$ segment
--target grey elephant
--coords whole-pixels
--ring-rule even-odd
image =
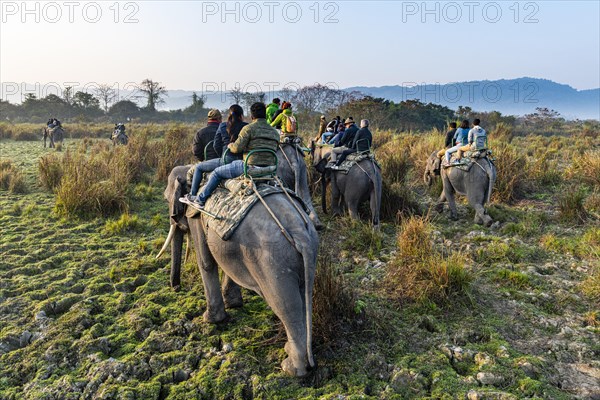
[[[441,213],[443,210],[443,204],[446,200],[450,209],[452,219],[457,219],[457,212],[455,200],[455,193],[466,196],[469,204],[475,211],[474,223],[491,226],[493,219],[487,214],[484,206],[490,199],[492,191],[496,178],[496,168],[493,162],[487,157],[472,160],[476,163],[467,171],[454,167],[446,168],[440,167],[441,160],[437,156],[437,150],[429,156],[424,174],[424,181],[430,187],[436,175],[440,175],[443,183],[443,190],[436,205],[436,209]]]
[[[314,208],[308,185],[307,167],[300,152],[302,150],[296,145],[289,145],[281,144],[277,151],[278,162],[277,175],[285,186],[294,191],[301,198],[308,210],[310,219],[313,223],[316,230],[322,230],[323,226]],[[181,284],[180,277],[180,269],[178,268],[171,271],[171,285],[174,289],[179,290]],[[182,168],[190,169],[193,165],[188,165]],[[235,282],[230,284],[235,286]]]
[[[380,225],[380,214],[382,183],[381,173],[378,166],[370,159],[363,160],[353,166],[347,174],[340,171],[329,171],[325,169],[331,150],[331,146],[319,146],[313,141],[311,145],[311,151],[313,158],[313,167],[322,174],[322,203],[323,211],[326,212],[326,193],[327,181],[331,184],[332,215],[341,215],[343,204],[347,207],[351,218],[359,219],[358,207],[361,203],[368,200],[370,202],[371,220],[374,228],[378,229]]]
[[[323,226],[312,203],[312,199],[308,185],[308,173],[302,150],[297,144],[281,144],[277,152],[278,162],[278,166],[277,175],[287,187],[295,191],[297,195],[301,198],[307,207],[309,212],[309,217],[317,230],[321,230]]]
[[[61,126],[57,126],[53,128],[44,127],[43,134],[44,148],[46,145],[47,139],[49,139],[49,148],[54,148],[58,145],[61,146],[64,138],[64,131]]]
[[[236,283],[261,295],[284,325],[287,335],[285,350],[288,356],[282,363],[283,371],[294,376],[305,376],[314,365],[311,346],[312,338],[312,295],[319,239],[313,224],[307,223],[283,193],[273,194],[264,198],[269,207],[273,210],[292,239],[288,240],[262,203],[257,203],[239,225],[229,240],[225,241],[205,223],[208,216],[202,215],[197,218],[186,218],[184,205],[177,200],[187,193],[186,174],[190,166],[175,167],[171,172],[164,195],[169,204],[171,226],[169,234],[162,251],[171,243],[171,279],[180,273],[183,237],[186,232],[190,232],[196,252],[198,265],[203,281],[207,305],[203,320],[213,323],[223,322],[227,317],[225,308],[241,306],[241,293]],[[225,273],[222,293],[219,279],[218,265]]]
[[[119,145],[127,145],[128,143],[128,137],[125,133],[121,132],[117,132],[115,131],[111,137],[113,147]]]

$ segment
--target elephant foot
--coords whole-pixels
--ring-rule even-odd
[[[444,206],[443,203],[439,203],[435,205],[434,210],[439,213],[442,213],[443,211]]]
[[[292,357],[288,357],[281,364],[283,371],[289,375],[296,377],[303,377],[307,375],[308,373],[307,368],[304,366],[299,368],[295,366],[291,358]]]
[[[225,307],[226,309],[239,308],[243,307],[243,300],[240,292],[240,296],[231,296],[229,297],[225,296],[224,301]]]
[[[484,215],[483,218],[483,224],[487,227],[491,227],[493,223],[493,219],[489,216],[488,215]]]
[[[172,286],[173,291],[175,292],[179,292],[181,290],[181,286],[179,285],[176,285]]]
[[[204,321],[208,323],[215,323],[213,324],[226,322],[229,317],[227,313],[223,310],[219,312],[215,313],[210,312],[207,309],[203,315],[203,317]]]

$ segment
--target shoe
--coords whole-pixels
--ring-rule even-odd
[[[463,163],[459,160],[454,160],[450,163],[453,165],[458,165]]]
[[[187,194],[183,197],[179,198],[180,203],[189,204],[197,201],[197,196],[194,196],[190,194]]]

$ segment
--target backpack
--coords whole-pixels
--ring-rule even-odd
[[[287,117],[286,124],[286,133],[296,133],[297,127],[297,123],[295,117],[292,115],[288,115],[290,116],[285,116]]]

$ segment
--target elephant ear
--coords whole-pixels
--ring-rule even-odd
[[[326,169],[325,168],[328,162],[328,160],[324,158],[320,160],[318,164],[315,165],[315,168],[319,173],[323,174],[324,173]]]
[[[169,201],[170,212],[170,216],[172,223],[180,225],[182,219],[185,215],[185,205],[180,202],[178,198],[185,196],[187,193],[187,183],[182,178],[178,177],[173,182],[172,198]]]
[[[435,157],[435,158],[432,162],[432,169],[435,173],[436,175],[440,175],[441,161],[441,159],[437,157]]]

